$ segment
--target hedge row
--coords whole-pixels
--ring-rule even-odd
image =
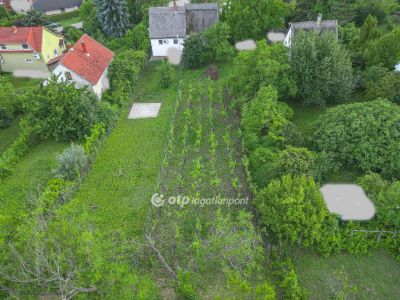
[[[9,175],[13,172],[17,163],[22,156],[27,152],[29,147],[28,142],[31,134],[29,129],[23,129],[19,136],[14,142],[3,154],[0,159],[0,179],[3,179]]]

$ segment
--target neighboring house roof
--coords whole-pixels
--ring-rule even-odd
[[[158,39],[159,38],[170,38],[181,37],[181,38],[186,36],[186,17],[185,8],[180,6],[176,8],[176,12],[173,7],[153,7],[149,9],[149,34],[150,38]]]
[[[185,5],[186,13],[186,24],[187,22],[186,33],[188,34],[200,32],[204,31],[207,28],[211,26],[219,20],[219,8],[217,3],[201,3],[199,4],[191,4]]]
[[[63,9],[76,7],[81,5],[82,4],[82,0],[35,0],[32,6],[32,8],[38,11],[46,12],[51,11]]]
[[[60,61],[60,64],[77,74],[84,79],[94,85],[98,83],[102,75],[108,68],[114,56],[113,52],[86,34],[84,34],[70,50],[65,54]]]
[[[151,39],[173,38],[178,37],[185,37],[189,34],[195,32],[200,32],[209,27],[219,20],[219,11],[218,4],[214,3],[201,3],[199,4],[188,4],[184,6],[170,7],[153,7],[149,9],[149,35]]]
[[[0,27],[0,44],[28,44],[31,49],[25,50],[0,50],[0,52],[8,52],[12,51],[19,52],[31,52],[35,51],[40,52],[42,47],[42,40],[43,32],[44,28],[40,26],[41,27],[18,27],[12,26],[14,27]]]
[[[305,31],[311,31],[311,30],[323,32],[329,31],[333,31],[337,36],[338,32],[338,21],[336,20],[325,20],[321,21],[311,21],[301,22],[291,23],[291,28],[293,36],[298,31],[304,30]]]

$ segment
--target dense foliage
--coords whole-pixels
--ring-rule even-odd
[[[13,86],[11,82],[6,77],[2,76],[0,76],[0,129],[8,126],[9,122],[12,117],[14,113],[15,98],[13,90]]]
[[[318,186],[311,177],[303,176],[293,176],[287,175],[279,179],[271,181],[266,188],[260,190],[257,194],[255,200],[256,206],[261,216],[260,219],[261,223],[273,233],[279,240],[286,241],[293,244],[301,244],[305,246],[311,246],[317,243],[321,239],[322,225],[328,213]]]
[[[159,77],[159,80],[161,88],[168,88],[173,82],[175,78],[175,72],[173,66],[167,61],[162,61],[160,65],[159,65],[157,69]]]
[[[275,44],[270,46],[264,41],[258,41],[256,50],[250,51],[245,51],[238,53],[233,62],[233,66],[232,75],[230,81],[230,86],[231,92],[234,97],[238,97],[245,96],[247,99],[253,97],[261,87],[271,85],[278,90],[279,97],[287,101],[287,97],[296,95],[297,89],[295,82],[291,79],[291,68],[289,64],[288,49],[281,44]]]
[[[320,36],[312,32],[308,33],[301,32],[293,38],[290,59],[291,70],[298,87],[298,98],[304,104],[315,104],[324,105],[327,103],[332,103],[343,102],[349,99],[352,89],[352,66],[351,61],[346,50],[336,41],[336,37],[331,33],[325,33]]]
[[[42,138],[53,138],[59,141],[69,141],[82,139],[85,135],[89,134],[92,127],[96,122],[102,121],[107,123],[114,113],[111,108],[96,98],[93,93],[86,89],[76,89],[74,82],[57,82],[57,78],[52,78],[46,86],[40,86],[31,93],[29,97],[27,120],[34,133],[36,133]]]
[[[226,2],[223,10],[222,19],[224,21],[230,26],[233,40],[237,41],[249,39],[259,40],[265,38],[265,34],[268,30],[282,27],[284,18],[288,13],[289,9],[288,5],[283,0],[231,0]]]
[[[400,107],[386,100],[377,100],[375,101],[343,105],[330,109],[324,114],[320,118],[315,127],[315,131],[313,139],[317,150],[321,150],[330,151],[336,154],[337,160],[347,166],[352,166],[364,171],[375,171],[389,177],[399,177],[400,174],[398,138],[400,133]]]
[[[183,50],[182,59],[183,65],[188,68],[198,68],[208,63],[213,62],[228,60],[234,55],[234,50],[229,42],[230,36],[229,26],[226,23],[218,22],[206,30],[202,33],[193,34],[185,40],[185,46]]]

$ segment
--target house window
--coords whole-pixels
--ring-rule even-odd
[[[4,64],[4,61],[1,57],[0,60],[0,64]]]
[[[169,40],[164,40],[164,44],[168,44],[169,42]]]
[[[29,47],[27,44],[22,44],[22,49],[26,50],[30,48]]]
[[[179,40],[178,42],[178,39],[174,39],[174,44],[178,44]]]
[[[24,59],[25,63],[33,63],[33,60],[31,59],[25,59],[25,61]]]
[[[159,45],[163,45],[163,40],[159,40]]]
[[[5,50],[7,50],[7,46],[3,44],[0,44],[0,49]]]
[[[70,72],[65,72],[66,79],[68,80],[72,80],[72,76]]]
[[[36,60],[40,60],[41,58],[39,53],[35,53],[33,56]]]
[[[55,48],[53,52],[55,56],[58,56],[58,50],[56,49]]]

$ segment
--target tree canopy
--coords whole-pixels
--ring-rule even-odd
[[[128,29],[129,23],[129,14],[127,5],[125,0],[96,0],[97,15],[102,31],[106,36],[115,38],[124,36]]]
[[[400,150],[398,144],[398,138],[400,135],[400,107],[386,100],[379,99],[374,101],[341,105],[330,109],[320,117],[318,121],[315,125],[315,132],[313,137],[313,141],[317,150],[331,151],[335,154],[337,160],[347,166],[354,167],[362,171],[374,171],[382,174],[388,177],[394,177],[399,178],[400,174]]]
[[[224,21],[230,26],[233,40],[238,41],[248,39],[260,40],[260,39],[265,38],[265,33],[269,30],[275,28],[280,28],[284,25],[283,21],[285,16],[287,16],[289,11],[289,6],[283,0],[228,0],[224,8],[222,15],[222,20]]]
[[[352,89],[352,63],[346,50],[337,42],[334,33],[328,32],[319,35],[313,32],[301,32],[293,38],[291,50],[290,63],[293,76],[297,84],[299,101],[305,104],[315,104],[324,105],[327,103],[334,103],[343,102],[349,99]]]

